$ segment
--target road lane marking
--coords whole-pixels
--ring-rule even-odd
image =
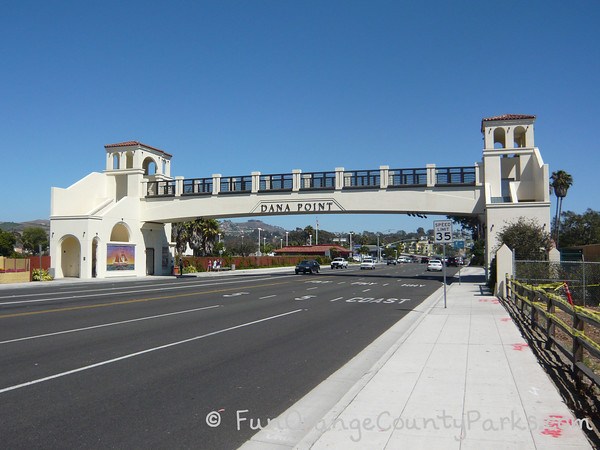
[[[225,294],[222,296],[226,298],[233,297],[244,295],[248,295],[250,293],[248,292],[235,292],[237,293],[227,294]]]
[[[370,288],[369,289],[365,289],[361,292],[367,292],[371,290]]]
[[[113,296],[116,294],[131,294],[147,292],[184,289],[196,288],[200,287],[228,284],[235,284],[246,283],[254,281],[262,281],[272,279],[272,277],[264,277],[251,280],[246,279],[240,280],[205,282],[188,282],[182,285],[166,284],[160,284],[169,286],[155,289],[151,288],[141,289],[137,286],[132,290],[126,290],[126,287],[106,288],[94,289],[95,294],[79,295],[72,295],[60,297],[47,298],[35,300],[24,300],[5,302],[0,302],[0,305],[8,305],[32,303],[47,302],[59,300],[66,300],[76,298],[96,297],[107,296]],[[29,297],[47,295],[53,295],[46,292],[45,293],[27,294],[20,295],[23,297]],[[89,292],[89,290],[81,290],[77,291],[60,292],[62,294],[76,294]],[[0,299],[5,298],[14,298],[18,295],[12,295],[10,296],[0,296]],[[286,275],[282,277],[291,277],[291,275]],[[121,289],[118,293],[114,291]],[[109,292],[99,292],[101,291],[111,291]]]
[[[105,307],[138,303],[161,300],[210,294],[219,293],[230,291],[239,288],[233,288],[219,289],[201,292],[196,292],[166,296],[127,300],[90,305],[59,308],[44,310],[0,315],[0,319],[26,316],[52,313],[70,311],[89,309]],[[288,284],[288,282],[283,282],[281,283],[271,283],[260,285],[250,286],[254,288],[271,286],[284,284]]]
[[[303,300],[308,300],[308,299],[316,297],[315,295],[303,295],[305,296],[295,298],[294,300],[302,301]]]
[[[267,299],[269,298],[276,297],[275,293],[274,295],[270,295],[258,298],[261,299]]]
[[[220,307],[223,305],[214,305],[211,306],[162,314],[138,318],[103,324],[86,327],[67,330],[20,338],[3,341],[0,341],[0,345],[10,343],[47,337],[95,329],[112,326],[129,323],[165,317],[169,316],[183,314]]]
[[[343,299],[345,297],[340,297],[330,300],[330,302],[335,302],[335,301]]]
[[[312,287],[310,288],[305,289],[308,290],[306,291],[311,290],[318,289],[318,287]]]
[[[0,394],[10,391],[26,387],[88,370],[117,362],[139,356],[145,354],[187,343],[249,326],[260,323],[294,314],[300,312],[305,311],[303,308],[288,312],[276,315],[230,327],[190,338],[155,347],[97,363],[34,380],[0,389]]]

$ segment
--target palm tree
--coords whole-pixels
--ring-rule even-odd
[[[572,186],[573,182],[572,176],[563,170],[560,170],[552,173],[550,186],[554,191],[557,198],[557,207],[555,219],[555,240],[556,246],[558,249],[559,241],[560,221],[560,217],[562,209],[562,202],[564,197],[566,197],[568,189]]]

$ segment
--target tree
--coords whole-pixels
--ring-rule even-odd
[[[580,215],[570,211],[563,212],[560,225],[562,232],[562,236],[561,240],[563,248],[577,246],[593,244],[600,244],[600,212],[588,208],[584,214]]]
[[[453,223],[460,225],[461,229],[468,231],[471,235],[473,241],[478,241],[483,235],[483,228],[481,222],[477,216],[447,216],[448,219],[452,220]]]
[[[181,222],[172,224],[172,239],[175,243],[176,252],[179,258],[186,251],[188,243],[189,236],[188,235],[188,227],[186,226],[186,222]]]
[[[562,207],[563,198],[566,197],[568,189],[572,186],[573,182],[572,176],[563,170],[560,170],[552,173],[550,186],[554,191],[557,198],[557,206],[554,224],[555,226],[554,237],[557,249],[559,245],[560,222],[560,218]]]
[[[24,230],[22,234],[21,239],[23,246],[24,250],[25,250],[32,254],[39,254],[39,246],[42,245],[42,252],[48,248],[48,237],[45,230],[40,227],[29,227]]]
[[[0,229],[0,256],[4,256],[7,257],[11,256],[14,252],[14,248],[16,243],[16,240],[12,232],[5,231]]]
[[[506,225],[498,234],[499,243],[496,249],[496,252],[502,244],[506,244],[509,248],[515,252],[515,258],[521,260],[540,260],[542,255],[547,255],[547,252],[552,248],[551,237],[549,233],[534,219],[528,220],[521,216],[516,222]]]
[[[214,247],[216,239],[220,232],[220,226],[218,221],[214,219],[208,219],[200,218],[193,221],[184,222],[175,224],[173,234],[176,244],[177,250],[180,254],[184,252],[187,243],[193,251],[195,256],[204,256],[214,254]]]

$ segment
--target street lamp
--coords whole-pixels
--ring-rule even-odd
[[[258,228],[258,252],[257,256],[261,256],[260,241],[260,232],[263,230],[260,228]]]
[[[263,252],[266,252],[266,237],[263,237]]]
[[[286,231],[286,248],[289,244],[288,243],[288,239],[289,233],[290,232]]]
[[[222,233],[218,233],[218,242],[221,243],[221,237]]]
[[[280,248],[283,248],[283,238],[280,238]]]

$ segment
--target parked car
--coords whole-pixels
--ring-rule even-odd
[[[360,265],[360,269],[369,269],[374,270],[375,268],[375,263],[373,259],[374,258],[367,257],[365,258],[364,258]]]
[[[334,258],[331,262],[331,269],[339,269],[337,268],[343,269],[348,268],[348,262],[344,258],[338,257],[339,258]]]
[[[319,273],[320,267],[319,263],[315,260],[304,260],[296,265],[295,270],[295,274],[303,273],[307,273],[312,274]]]
[[[386,265],[396,265],[397,263],[396,259],[390,258],[391,259],[387,259],[386,263],[388,264]]]
[[[443,266],[441,260],[435,259],[431,259],[427,264],[427,271],[441,271],[443,270]]]
[[[410,263],[412,262],[412,258],[406,256],[402,256],[398,258],[398,262],[401,263]]]

